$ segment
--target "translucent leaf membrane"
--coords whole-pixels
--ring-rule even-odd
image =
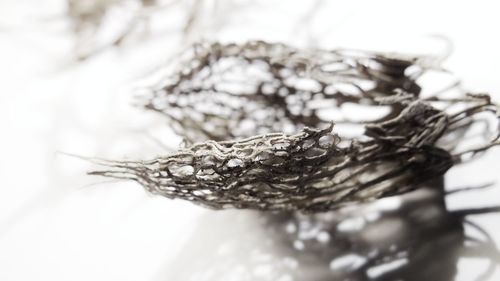
[[[347,205],[404,193],[422,187],[439,178],[452,166],[465,160],[466,154],[474,155],[498,144],[498,127],[490,132],[492,136],[481,135],[484,144],[459,152],[455,151],[468,129],[477,122],[476,114],[485,114],[494,120],[496,116],[496,106],[486,94],[466,95],[453,98],[441,98],[437,96],[421,99],[419,95],[421,87],[416,78],[427,69],[422,64],[424,58],[346,51],[300,50],[284,45],[256,41],[240,45],[200,44],[187,51],[182,58],[178,69],[161,88],[146,98],[146,108],[159,112],[166,116],[179,134],[195,144],[179,150],[174,154],[147,161],[103,162],[108,168],[90,174],[135,180],[151,192],[170,198],[179,198],[216,209],[239,208],[266,210],[298,210],[312,212],[328,211]],[[329,120],[320,117],[320,111],[337,111],[346,104],[352,104],[367,108],[390,107],[388,111],[371,121]],[[346,123],[365,128],[363,133],[355,138],[344,138],[332,132],[335,122]]]

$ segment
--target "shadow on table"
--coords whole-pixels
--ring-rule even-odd
[[[184,247],[182,253],[157,276],[159,280],[277,280],[281,281],[300,280],[424,280],[443,281],[454,280],[457,273],[457,263],[460,257],[481,257],[490,263],[485,272],[473,272],[477,269],[468,268],[478,280],[487,280],[494,271],[499,261],[499,255],[491,239],[475,225],[465,220],[463,214],[447,212],[442,194],[424,189],[398,197],[386,198],[370,204],[359,205],[333,212],[318,214],[277,213],[273,214],[238,210],[207,213]],[[463,228],[467,225],[475,229],[476,237],[467,236]]]

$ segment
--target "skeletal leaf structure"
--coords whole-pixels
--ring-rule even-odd
[[[134,42],[134,37],[139,36],[144,40],[156,31],[164,33],[172,28],[171,24],[155,24],[156,19],[170,18],[174,13],[176,18],[180,13],[185,14],[185,21],[181,28],[183,44],[195,41],[200,35],[218,29],[221,25],[221,18],[229,12],[233,12],[238,9],[237,1],[223,1],[225,5],[220,5],[219,0],[213,1],[197,0],[193,1],[165,0],[66,0],[66,13],[70,24],[71,30],[75,37],[75,52],[78,60],[85,60],[97,54],[115,47],[122,47]]]
[[[66,0],[67,14],[75,40],[75,53],[78,60],[85,60],[98,53],[104,51],[109,48],[121,46],[123,42],[133,35],[137,29],[144,25],[147,26],[149,18],[151,17],[155,10],[162,10],[163,5],[157,0],[87,0],[83,1],[77,0]],[[111,24],[110,15],[114,15],[113,22],[119,21],[120,23],[117,28]]]
[[[315,127],[332,122],[328,112],[347,103],[373,105],[377,97],[385,97],[395,89],[400,89],[417,95],[420,89],[411,76],[405,76],[405,70],[414,64],[423,62],[423,58],[391,58],[380,55],[353,51],[300,50],[281,44],[273,44],[257,41],[242,45],[232,44],[199,44],[188,50],[175,73],[169,77],[162,88],[151,93],[150,99],[146,101],[146,108],[159,112],[168,117],[179,134],[194,142],[205,140],[226,140],[237,137],[247,137],[262,133],[277,132],[294,133],[304,126]],[[412,76],[420,75],[422,69],[417,67]],[[400,106],[395,103],[394,107],[400,110]]]
[[[466,160],[465,156],[477,154],[499,143],[497,130],[482,138],[485,144],[459,151],[461,137],[476,123],[477,116],[490,115],[495,122],[498,109],[487,94],[469,94],[451,97],[441,97],[442,93],[424,98],[420,97],[422,87],[417,79],[433,67],[431,57],[398,55],[348,50],[301,50],[282,44],[254,41],[243,44],[198,44],[189,49],[180,60],[178,67],[164,83],[144,98],[146,108],[160,113],[168,119],[175,130],[193,145],[180,149],[176,153],[147,161],[108,161],[100,162],[110,168],[90,174],[137,181],[149,191],[170,198],[179,198],[216,209],[227,208],[241,208],[267,210],[297,210],[313,212],[329,211],[345,205],[404,193],[423,186],[440,177],[452,166]],[[374,120],[357,121],[345,116],[331,118],[332,112],[339,112],[347,103],[370,108],[384,107],[389,110]],[[335,133],[335,123],[363,127],[365,132],[355,137],[343,137]]]

